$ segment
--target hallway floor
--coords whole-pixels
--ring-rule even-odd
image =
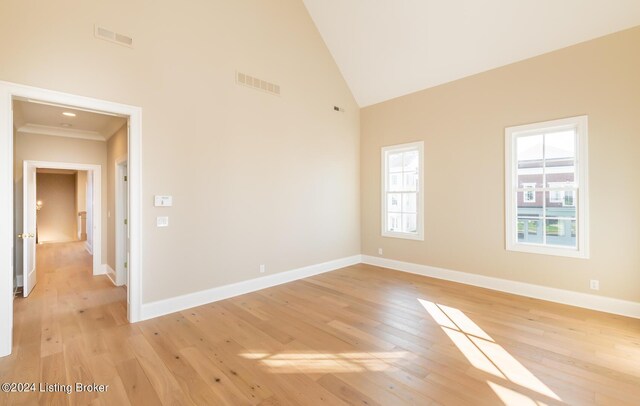
[[[85,249],[84,241],[79,242],[43,244],[36,246],[37,282],[28,298],[19,297],[14,300],[14,347],[12,355],[6,358],[0,358],[0,381],[5,382],[65,383],[72,382],[92,382],[96,380],[89,364],[101,362],[95,356],[107,349],[103,334],[117,331],[121,325],[126,331],[131,328],[126,318],[126,290],[122,287],[115,287],[106,275],[92,276],[92,257]],[[15,394],[0,393],[0,404],[47,404],[54,400],[61,401],[55,404],[67,404],[68,395],[59,393]],[[95,394],[89,396],[77,396],[78,404],[86,404]]]

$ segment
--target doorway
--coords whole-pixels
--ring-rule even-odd
[[[23,220],[22,233],[18,234],[18,244],[16,252],[17,259],[21,250],[23,256],[22,267],[23,296],[27,297],[37,282],[36,261],[36,236],[38,232],[37,224],[38,213],[47,203],[37,199],[36,177],[39,170],[77,171],[87,171],[89,181],[87,191],[87,222],[91,227],[87,233],[87,238],[91,243],[90,253],[93,257],[93,275],[98,275],[103,273],[101,262],[102,254],[101,237],[102,239],[101,202],[102,178],[100,165],[35,161],[24,161],[23,168],[23,195],[22,206]],[[16,260],[18,268],[20,262]],[[20,247],[20,241],[22,245],[22,251]]]
[[[121,116],[128,119],[127,193],[128,201],[127,225],[129,237],[129,251],[127,265],[127,317],[130,322],[140,321],[141,311],[141,109],[137,107],[53,91],[0,81],[0,320],[0,356],[10,355],[12,348],[14,265],[14,242],[15,230],[22,225],[14,224],[13,153],[14,124],[13,119],[13,105],[15,100],[25,100],[99,113]],[[93,233],[94,272],[101,273],[101,269],[104,264],[102,252],[96,252],[101,246],[97,240],[101,238],[100,233]],[[96,215],[99,211],[95,209],[100,199],[93,199],[94,213],[91,217],[91,227],[102,226],[100,218]],[[95,182],[101,180],[101,174],[93,168],[83,167],[91,172],[94,196],[100,189],[95,187]],[[24,163],[24,168],[29,171],[47,163],[31,164]],[[24,231],[28,238],[36,232]],[[55,163],[56,167],[60,167],[60,163]]]

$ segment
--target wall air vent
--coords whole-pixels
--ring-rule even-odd
[[[129,47],[133,47],[133,40],[131,37],[118,33],[97,25],[95,25],[94,33],[95,37],[101,39]]]
[[[244,73],[236,72],[236,84],[246,86],[269,93],[275,95],[280,95],[280,86],[276,84],[259,79]]]

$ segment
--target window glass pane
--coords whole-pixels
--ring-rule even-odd
[[[417,215],[415,214],[404,214],[402,215],[403,221],[403,230],[401,231],[408,233],[416,233],[417,231]]]
[[[387,210],[390,212],[401,212],[402,210],[402,194],[398,193],[389,193],[387,199]]]
[[[547,245],[551,245],[569,247],[576,247],[577,240],[576,237],[576,220],[551,219],[547,219],[545,229]]]
[[[402,196],[402,211],[406,213],[416,213],[417,211],[417,194],[415,193],[404,193]]]
[[[543,156],[543,134],[538,134],[540,135],[521,136],[517,138],[517,159],[519,163],[525,161],[531,161],[542,160]]]
[[[565,192],[563,200],[563,206],[566,207],[574,207],[575,209],[577,198],[577,194],[575,190],[571,191],[569,191]]]
[[[560,217],[571,218],[576,218],[577,211],[576,208],[576,190],[571,190],[569,191],[552,191],[546,192],[547,196],[546,209],[546,217],[556,218]]]
[[[564,198],[564,190],[550,190],[548,196],[547,205],[551,204],[551,205],[559,203],[561,204]],[[565,187],[565,184],[561,182],[551,182],[547,185],[552,188],[560,188]]]
[[[543,233],[542,220],[523,218],[518,218],[517,222],[517,226],[518,242],[526,243],[539,244],[543,244]]]
[[[402,171],[403,165],[403,154],[401,153],[392,153],[388,155],[388,168],[389,172],[398,172]]]
[[[545,173],[546,175],[546,180],[548,187],[552,187],[553,184],[560,186],[575,186],[575,165],[573,159],[562,159],[560,160],[546,161]]]
[[[518,167],[518,188],[524,187],[524,185],[530,185],[533,187],[543,187],[543,172],[542,161],[537,161],[536,163],[529,165],[524,163],[522,168]]]
[[[539,192],[538,192],[534,189],[536,185],[532,183],[523,183],[522,187],[523,187],[524,191],[520,192],[521,194],[522,199],[522,203],[530,205],[530,204],[534,203],[539,200],[538,196],[537,196]]]
[[[544,142],[544,159],[549,160],[565,159],[567,158],[571,159],[575,158],[575,130],[567,130],[546,134]]]
[[[392,173],[390,174],[389,175],[389,186],[388,184],[389,191],[401,191],[403,187],[403,178],[402,173]]]
[[[404,155],[404,171],[413,172],[417,171],[419,163],[419,155],[418,151],[413,151],[405,152]]]
[[[525,183],[531,184],[535,187],[542,187],[543,183],[543,135],[535,135],[531,136],[524,136],[518,137],[516,141],[517,145],[517,149],[518,187],[521,187]]]
[[[413,172],[414,173],[406,173],[406,172],[402,175],[404,175],[404,190],[409,191],[417,191],[418,189],[417,185],[418,181],[418,177],[417,173]]]
[[[537,192],[530,190],[524,190],[526,191],[517,192],[517,213],[518,217],[542,217],[542,196],[542,192]],[[530,200],[535,197],[535,200]]]
[[[396,232],[401,232],[402,230],[402,215],[398,213],[389,213],[387,216],[387,231]]]

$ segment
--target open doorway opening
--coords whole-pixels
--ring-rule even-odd
[[[90,261],[86,270],[93,275],[100,275],[103,271],[101,260],[102,223],[101,219],[102,209],[101,201],[102,169],[100,165],[49,161],[22,160],[22,167],[15,170],[14,176],[16,180],[15,211],[16,227],[22,230],[16,235],[15,254],[15,291],[18,296],[29,297],[38,280],[38,250],[45,245],[56,245],[46,249],[50,252],[64,251],[68,244],[78,242],[87,252]],[[28,135],[16,133],[16,137],[25,137],[15,141],[16,149],[15,155],[18,159],[29,154],[39,154],[30,147]],[[41,264],[43,270],[48,264]],[[54,144],[56,140],[48,140]]]
[[[17,269],[22,270],[23,296],[38,295],[38,260],[49,273],[46,280],[59,280],[72,270],[84,278],[79,288],[91,288],[94,280],[101,280],[96,295],[78,295],[81,300],[103,302],[105,289],[120,289],[123,313],[112,318],[133,322],[141,320],[140,228],[141,160],[141,110],[136,107],[4,82],[0,82],[0,244],[11,249],[0,251],[0,356],[9,355],[13,350],[14,290],[19,281]],[[69,220],[69,210],[38,219],[38,214],[44,210],[60,206],[54,195],[38,196],[38,176],[41,177],[40,191],[61,191],[61,186],[51,188],[47,183],[63,181],[52,175],[73,177],[75,184],[74,202],[66,196],[66,207],[73,204],[73,220]],[[85,147],[95,148],[102,143],[105,159],[98,163],[91,161]],[[104,120],[98,128],[86,128],[84,119],[98,117]],[[125,170],[126,186],[117,183],[116,174]],[[115,226],[120,215],[126,218],[126,228]],[[21,155],[24,145],[30,146],[28,155]],[[124,258],[123,264],[125,272],[121,274],[120,258]],[[77,261],[70,265],[59,258]],[[104,320],[99,314],[89,320]],[[113,284],[106,276],[113,272]],[[86,207],[81,206],[83,190]],[[116,198],[116,190],[124,187],[126,193],[119,191]],[[120,254],[116,254],[116,246],[121,247]],[[118,134],[118,141],[109,141]],[[126,290],[113,285],[126,286]],[[62,291],[67,285],[59,285]]]

